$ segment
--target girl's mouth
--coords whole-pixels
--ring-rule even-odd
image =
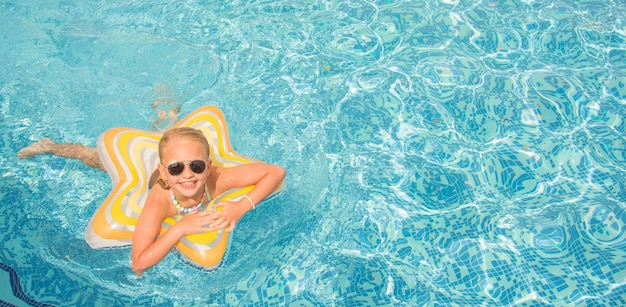
[[[196,181],[189,181],[187,182],[183,182],[179,183],[180,186],[184,188],[190,188],[195,187],[196,183]]]

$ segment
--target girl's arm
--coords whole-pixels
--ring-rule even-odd
[[[233,230],[236,224],[241,218],[246,213],[263,200],[273,192],[283,180],[287,174],[282,167],[276,165],[261,163],[255,163],[236,166],[231,168],[226,168],[220,169],[220,174],[216,189],[222,191],[232,188],[244,187],[254,185],[255,187],[244,197],[237,202],[222,202],[216,205],[224,207],[224,209],[216,214],[218,217],[208,230],[211,231],[227,227],[227,231]]]
[[[131,267],[134,273],[139,276],[147,269],[161,261],[178,242],[183,236],[195,233],[207,231],[203,226],[209,223],[209,212],[204,211],[200,212],[193,212],[186,215],[177,223],[157,239],[160,231],[163,220],[167,217],[167,207],[169,199],[169,195],[167,191],[156,185],[150,192],[145,205],[139,217],[133,236],[131,256]]]

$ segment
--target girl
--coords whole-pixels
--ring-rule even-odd
[[[131,256],[131,269],[139,276],[147,269],[162,260],[181,238],[187,235],[226,228],[226,231],[232,231],[242,216],[275,190],[285,177],[285,170],[279,166],[262,163],[249,164],[226,168],[211,166],[210,147],[202,132],[193,128],[182,127],[169,130],[163,135],[158,146],[160,162],[158,166],[159,178],[156,184],[150,191],[137,223],[133,237]],[[212,198],[230,189],[248,186],[255,185],[254,189],[237,202],[221,202],[216,205],[224,208],[219,212],[205,211],[206,206]],[[184,215],[182,219],[157,239],[164,218],[177,214]]]

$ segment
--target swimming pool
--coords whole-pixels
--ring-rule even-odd
[[[0,1],[1,48],[0,101],[0,170],[2,185],[0,279],[2,301],[18,305],[223,305],[268,306],[565,305],[626,305],[626,121],[626,10],[623,1],[389,1],[186,1],[128,1],[119,3],[71,1]],[[114,127],[152,128],[158,111],[178,106],[184,115],[204,104],[219,105],[228,120],[233,148],[243,154],[283,166],[289,171],[284,191],[244,217],[235,231],[228,260],[221,269],[206,273],[190,267],[174,252],[139,279],[129,269],[129,249],[91,250],[84,241],[85,225],[111,188],[108,175],[70,160],[46,156],[19,161],[17,150],[43,137],[92,145],[104,130]]]

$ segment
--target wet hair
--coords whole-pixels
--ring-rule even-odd
[[[201,131],[194,128],[188,127],[181,127],[172,129],[166,131],[161,138],[158,145],[159,159],[162,160],[164,151],[165,151],[173,140],[181,138],[185,138],[196,141],[202,144],[206,151],[210,160],[211,156],[211,148],[208,141],[204,135]],[[166,189],[170,188],[169,184],[162,179],[163,178],[158,178],[155,183],[158,183],[162,188]]]

